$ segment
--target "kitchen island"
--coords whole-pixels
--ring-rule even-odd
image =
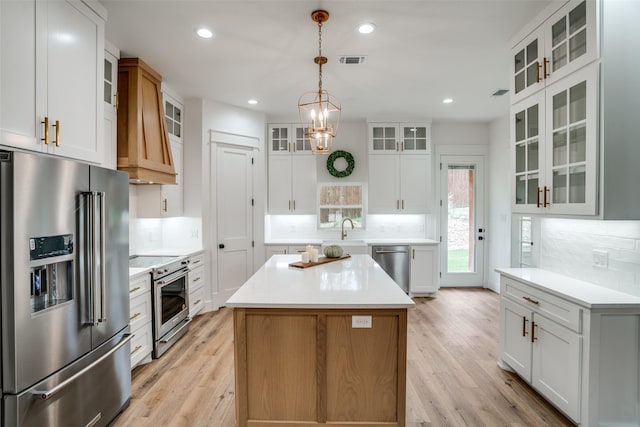
[[[234,330],[236,409],[237,426],[271,426],[285,423],[293,426],[330,425],[405,426],[407,309],[415,304],[368,255],[354,255],[346,259],[304,269],[292,268],[289,264],[300,260],[300,255],[274,255],[227,301],[227,306],[234,308]]]

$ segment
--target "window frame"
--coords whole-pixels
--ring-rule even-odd
[[[341,228],[341,222],[334,222],[334,226],[323,226],[321,220],[321,211],[323,208],[336,209],[361,209],[361,219],[358,223],[354,220],[355,229],[366,230],[366,209],[367,205],[366,201],[367,197],[367,185],[363,182],[341,182],[329,181],[327,182],[321,182],[317,183],[317,223],[316,225],[318,230],[333,230]],[[336,187],[357,186],[361,187],[361,203],[358,205],[321,205],[321,188],[324,186]],[[347,218],[343,216],[342,219]]]

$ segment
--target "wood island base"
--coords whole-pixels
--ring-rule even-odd
[[[405,427],[406,382],[407,309],[324,309],[234,308],[235,385],[236,389],[236,422],[238,426],[271,427],[275,425],[300,426],[370,426]],[[371,316],[371,328],[353,327],[352,316]]]

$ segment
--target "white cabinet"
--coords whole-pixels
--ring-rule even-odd
[[[103,150],[103,125],[104,19],[94,11],[102,9],[98,3],[89,8],[81,2],[62,1],[48,2],[47,1],[0,2],[1,30],[0,65],[0,144],[98,163],[102,162]]]
[[[118,68],[119,50],[112,46],[106,46],[104,56],[104,80],[103,103],[104,123],[103,127],[104,135],[104,155],[102,160],[102,166],[113,169],[117,169],[117,111],[118,105],[117,98]]]
[[[317,196],[317,173],[316,158],[314,154],[294,155],[274,155],[270,153],[268,161],[268,209],[270,214],[316,214]]]
[[[570,75],[532,96],[511,107],[511,141],[514,170],[512,202],[512,211],[519,213],[533,213],[595,215],[597,211],[597,186],[598,154],[597,135],[598,71],[597,64],[592,64]]]
[[[193,317],[201,312],[205,306],[207,286],[206,285],[206,269],[205,253],[202,252],[190,255],[188,264],[189,272],[188,276],[189,284],[189,317],[193,318]]]
[[[431,154],[431,140],[430,123],[368,123],[369,139],[369,154],[385,154],[392,153],[415,154]]]
[[[573,0],[568,2],[541,24],[536,30],[521,41],[512,49],[511,90],[511,99],[512,103],[516,102],[547,86],[552,84],[596,59],[597,55],[596,43],[597,39],[596,14],[597,1]]]
[[[640,425],[640,415],[636,410],[640,397],[637,380],[640,373],[640,298],[542,270],[541,269],[499,269],[501,276],[499,365],[503,368],[513,370],[538,392],[580,426],[623,425]]]
[[[265,261],[272,257],[270,256],[281,254],[298,254],[306,250],[306,245],[265,245]],[[319,256],[322,256],[321,247],[320,245],[311,245],[319,251]]]
[[[430,155],[414,155],[408,156],[400,154],[392,154],[390,155],[369,155],[369,179],[368,202],[368,213],[374,214],[395,213],[428,213],[430,209],[431,174]]]
[[[282,154],[286,155],[295,153],[302,154],[311,154],[312,152],[309,140],[304,134],[305,128],[299,125],[289,124],[268,124],[268,131],[269,136],[268,147],[269,155],[277,155]]]
[[[129,324],[131,332],[134,336],[131,342],[131,365],[132,369],[140,364],[151,361],[152,345],[152,313],[151,290],[151,276],[148,272],[144,274],[132,277],[129,284],[130,306],[130,315]]]
[[[137,211],[138,217],[145,218],[178,217],[182,215],[183,211],[183,190],[182,183],[183,161],[183,147],[182,143],[174,139],[173,135],[170,135],[170,142],[176,175],[176,184],[161,184],[141,185],[137,186]]]
[[[439,253],[437,245],[411,246],[410,279],[409,291],[410,295],[431,295],[437,292],[439,288],[439,260]]]

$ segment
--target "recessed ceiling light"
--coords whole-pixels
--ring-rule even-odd
[[[207,39],[213,37],[213,32],[207,28],[203,27],[198,29],[197,30],[196,32],[199,37]]]
[[[258,104],[258,101],[254,99],[250,99],[249,101],[248,99],[248,103],[252,105],[254,105]]]
[[[375,25],[372,23],[363,23],[358,27],[358,31],[362,34],[368,34],[372,33],[375,29]]]
[[[445,104],[449,104],[453,102],[453,99],[451,98],[446,98],[441,101]]]

